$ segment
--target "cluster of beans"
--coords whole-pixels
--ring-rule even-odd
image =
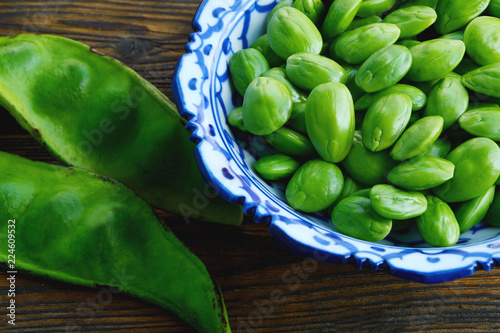
[[[423,239],[432,246],[450,246],[458,241],[459,235],[483,220],[494,226],[500,226],[500,194],[495,195],[495,186],[499,185],[500,165],[500,11],[500,0],[336,0],[323,3],[319,0],[286,0],[278,3],[269,15],[266,32],[250,48],[236,52],[228,64],[234,88],[243,96],[243,105],[229,114],[228,121],[235,129],[261,136],[280,153],[263,157],[253,167],[266,180],[287,181],[286,198],[291,207],[306,213],[326,211],[339,231],[350,236],[370,241],[382,240],[393,230],[401,230],[416,222]]]

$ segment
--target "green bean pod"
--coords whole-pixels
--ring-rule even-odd
[[[45,35],[20,35],[16,37],[0,37],[0,103],[61,163],[82,168],[117,180],[129,187],[153,206],[191,218],[229,224],[240,224],[243,216],[240,206],[218,197],[209,200],[203,193],[207,191],[207,185],[196,162],[194,154],[196,144],[189,141],[189,136],[174,104],[157,89],[129,68],[117,61],[92,51],[87,45],[61,37]],[[206,199],[202,205],[195,204],[199,197]]]
[[[455,245],[459,239],[460,233],[460,228],[453,212],[447,204],[438,198],[433,196],[426,196],[428,207],[424,214],[420,215],[416,220],[417,225],[420,233],[425,242],[432,246],[442,247]]]
[[[40,162],[35,162],[0,151],[0,226],[6,233],[1,238],[1,245],[7,250],[7,233],[9,220],[15,221],[15,241],[16,269],[55,280],[103,290],[120,291],[171,310],[201,333],[230,333],[225,306],[219,289],[201,261],[182,244],[169,229],[164,227],[149,205],[127,187],[109,178],[91,173],[78,168],[66,168]],[[4,249],[0,253],[0,262],[7,262],[9,253]]]
[[[315,149],[324,160],[333,163],[337,163],[341,161],[346,157],[350,150],[352,145],[355,127],[354,108],[352,97],[346,86],[340,83],[331,82],[316,87],[311,93],[307,102],[306,111],[306,125],[308,135]]]

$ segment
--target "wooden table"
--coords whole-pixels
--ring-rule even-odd
[[[320,264],[309,272],[299,270],[304,260],[291,254],[269,236],[266,225],[256,224],[248,217],[241,228],[236,228],[198,223],[186,225],[180,217],[163,214],[165,220],[177,236],[198,255],[221,286],[234,332],[400,332],[404,331],[471,332],[500,331],[500,269],[494,269],[490,272],[479,271],[471,277],[438,285],[422,285],[395,278],[383,272],[356,269],[350,265]],[[191,19],[201,1],[73,0],[26,1],[3,0],[0,4],[0,35],[11,35],[27,32],[56,34],[79,40],[106,54],[119,59],[137,71],[171,98],[170,83],[176,62],[184,52],[183,48],[192,29]],[[106,330],[128,332],[192,332],[193,330],[171,313],[158,307],[120,294],[114,296],[111,302],[98,301],[96,290],[18,274],[16,284],[17,324],[14,328],[7,325],[6,308],[6,272],[0,272],[1,331],[14,332],[63,332],[72,327],[89,332]],[[15,122],[5,110],[0,110],[0,150],[16,153],[29,158],[51,162],[52,158],[28,135]],[[298,284],[283,283],[283,278],[291,275],[299,277]],[[279,303],[266,307],[273,293],[281,295]],[[88,311],[76,311],[83,306]]]

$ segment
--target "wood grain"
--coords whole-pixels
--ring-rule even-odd
[[[500,305],[500,270],[494,269],[490,272],[478,271],[472,277],[438,285],[422,285],[395,278],[383,272],[356,269],[351,265],[315,264],[291,254],[270,237],[266,225],[253,223],[248,217],[241,229],[193,222],[187,226],[178,216],[161,213],[168,226],[202,260],[221,286],[234,332],[487,332],[500,331],[498,312]],[[1,1],[0,6],[0,35],[13,35],[24,32],[57,34],[79,40],[108,55],[117,58],[134,69],[172,98],[169,86],[175,66],[192,31],[191,21],[200,1],[136,1],[132,0],[86,1],[61,1]],[[0,272],[1,330],[9,332],[64,332],[73,331],[92,332],[105,331],[128,332],[194,332],[189,327],[168,311],[121,294],[116,295],[110,300],[100,298],[99,290],[80,287],[17,273],[16,286],[17,326],[7,326],[6,308],[7,273]],[[5,110],[0,110],[0,149],[33,159],[54,163],[52,157],[21,129]],[[294,282],[287,281],[294,276]]]

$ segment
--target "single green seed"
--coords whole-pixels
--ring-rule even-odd
[[[352,147],[349,153],[342,163],[343,166],[350,176],[361,183],[368,185],[374,185],[386,182],[386,176],[389,172],[396,164],[389,154],[387,150],[379,152],[372,152],[365,147],[362,142],[362,136],[360,131],[356,131],[355,133]]]
[[[346,86],[340,83],[332,82],[320,85],[312,91],[307,102],[306,109],[306,124],[308,136],[319,155],[325,160],[332,163],[336,163],[340,162],[346,157],[350,150],[352,145],[355,128],[354,104],[350,93]]]
[[[467,73],[462,76],[462,84],[466,87],[476,92],[498,98],[500,98],[500,62],[484,66],[474,70]]]
[[[400,220],[413,218],[421,215],[427,210],[427,202],[425,196],[418,192],[409,192],[398,189],[393,186],[384,184],[374,185],[370,191],[369,195],[372,206],[377,213],[386,218]]]
[[[268,37],[267,34],[264,34],[255,41],[250,47],[255,49],[261,53],[266,59],[268,63],[271,68],[280,66],[284,64],[284,60],[277,55],[272,49],[269,43]]]
[[[473,199],[485,193],[496,181],[500,174],[500,149],[496,143],[490,139],[482,137],[478,137],[469,140],[457,147],[446,156],[446,159],[455,165],[455,170],[453,178],[433,190],[435,195],[447,202],[459,202]]]
[[[416,36],[431,26],[437,20],[437,14],[431,7],[425,6],[410,6],[412,7],[401,8],[396,10],[385,17],[383,21],[387,23],[391,23],[396,25],[400,28],[401,32],[400,38],[407,38]]]
[[[481,137],[486,137],[491,139],[495,141],[500,141],[500,107],[488,107],[484,108],[479,108],[472,111],[467,111],[460,117],[459,122],[462,129],[473,135]]]
[[[445,130],[449,128],[456,123],[461,115],[467,110],[469,102],[469,95],[460,78],[447,76],[441,80],[434,86],[429,94],[426,108],[424,112],[424,116],[438,116],[442,117],[444,121],[443,128]]]
[[[329,9],[326,17],[322,27],[322,34],[326,40],[332,40],[336,37],[344,32],[350,25],[363,2],[362,0],[337,0],[332,3]]]
[[[362,197],[351,196],[344,199],[333,209],[332,216],[333,225],[342,233],[352,237],[368,241],[379,241],[385,238],[391,230],[392,226],[392,220],[383,217],[376,213],[371,204],[370,199]]]
[[[409,95],[398,93],[387,95],[382,97],[370,106],[368,110],[362,125],[363,142],[364,146],[374,152],[377,152],[388,148],[394,144],[403,132],[408,124],[411,115],[412,105]]]
[[[300,166],[300,163],[291,157],[283,154],[274,154],[276,155],[271,155],[261,158],[254,164],[254,168],[264,179],[271,180],[279,180],[286,179],[290,177],[297,171]]]
[[[438,17],[434,25],[437,32],[443,35],[459,29],[466,25],[476,17],[480,15],[487,7],[490,1],[491,0],[440,0],[437,5],[436,10]]]
[[[493,201],[495,194],[495,186],[492,186],[482,195],[476,198],[466,202],[462,203],[457,210],[455,214],[460,228],[460,233],[464,233],[474,226],[478,224],[485,216],[490,206]]]
[[[307,52],[319,54],[323,46],[323,40],[319,31],[311,20],[303,13],[297,9],[292,7],[282,7],[273,15],[267,27],[267,33],[270,46],[275,53],[282,58],[286,59],[293,54],[301,52]]]
[[[427,196],[428,207],[426,211],[416,219],[416,222],[420,233],[425,242],[432,246],[444,247],[456,244],[459,239],[460,233],[460,228],[453,212],[448,205],[437,197]]]
[[[431,156],[417,156],[393,168],[387,175],[388,180],[393,184],[407,190],[425,190],[430,189],[442,184],[454,177],[455,164],[445,159]]]
[[[429,81],[441,78],[450,73],[462,60],[466,50],[465,45],[462,41],[458,40],[444,39],[436,39],[432,40],[428,40],[412,47],[409,49],[412,56],[412,65],[407,77],[412,81],[419,82]]]
[[[410,52],[406,47],[399,45],[390,45],[375,52],[362,64],[357,73],[355,79],[356,84],[365,91],[369,93],[377,92],[389,88],[401,80],[409,71],[412,63],[412,57]]]
[[[345,84],[347,81],[347,75],[344,69],[336,62],[326,57],[312,53],[296,53],[288,58],[286,62],[286,75],[296,86],[310,91],[322,84],[330,82],[337,82]]]
[[[316,152],[309,139],[305,136],[297,132],[292,130],[285,127],[282,127],[271,133],[265,136],[266,141],[274,148],[280,152],[288,155],[297,156],[308,156],[312,155]]]
[[[294,103],[293,106],[291,115],[289,120],[287,124],[287,126],[296,131],[303,134],[307,135],[306,120],[305,121],[306,106],[306,102],[302,102],[298,103]]]
[[[322,1],[314,0],[294,0],[293,7],[299,10],[305,14],[315,25],[321,24],[326,14],[326,7]]]
[[[400,30],[395,24],[379,23],[366,25],[344,33],[335,40],[330,47],[330,53],[331,57],[336,57],[350,64],[361,64],[372,54],[378,50],[393,44],[398,40],[400,34]]]
[[[436,9],[438,2],[438,0],[409,0],[411,1],[406,1],[402,3],[399,7],[400,8],[405,8],[415,6],[427,6],[433,9]]]
[[[291,114],[292,108],[292,102],[289,90],[285,85],[275,79],[266,77],[259,77],[251,82],[245,94],[243,104],[242,114],[244,125],[251,134],[262,135],[266,135],[271,133],[283,126],[288,120]]]
[[[231,111],[228,116],[228,123],[232,126],[244,132],[248,131],[247,130],[244,124],[243,119],[242,107],[238,107]]]
[[[357,16],[362,17],[366,17],[374,15],[380,15],[389,10],[393,8],[397,1],[398,0],[364,0],[360,7],[358,11]]]
[[[419,119],[404,132],[395,144],[390,154],[393,159],[397,161],[402,161],[424,153],[437,139],[441,133],[443,128],[443,118],[439,116],[431,116]]]
[[[355,110],[366,110],[377,100],[383,96],[388,95],[394,93],[402,93],[407,95],[411,98],[412,102],[412,111],[417,111],[422,109],[426,105],[427,101],[427,96],[423,92],[423,91],[413,86],[405,84],[396,84],[391,87],[375,93],[366,94],[357,100],[355,104]]]
[[[229,69],[232,81],[237,91],[243,96],[244,96],[248,86],[252,81],[260,76],[269,69],[269,65],[265,57],[258,50],[251,48],[247,49],[244,49],[237,52],[232,56],[229,62]]]
[[[323,161],[318,159],[314,159],[307,162],[298,169],[289,182],[286,189],[286,198],[291,207],[298,210],[309,213],[323,210],[330,206],[340,195],[342,191],[344,180],[341,170],[334,164]]]

